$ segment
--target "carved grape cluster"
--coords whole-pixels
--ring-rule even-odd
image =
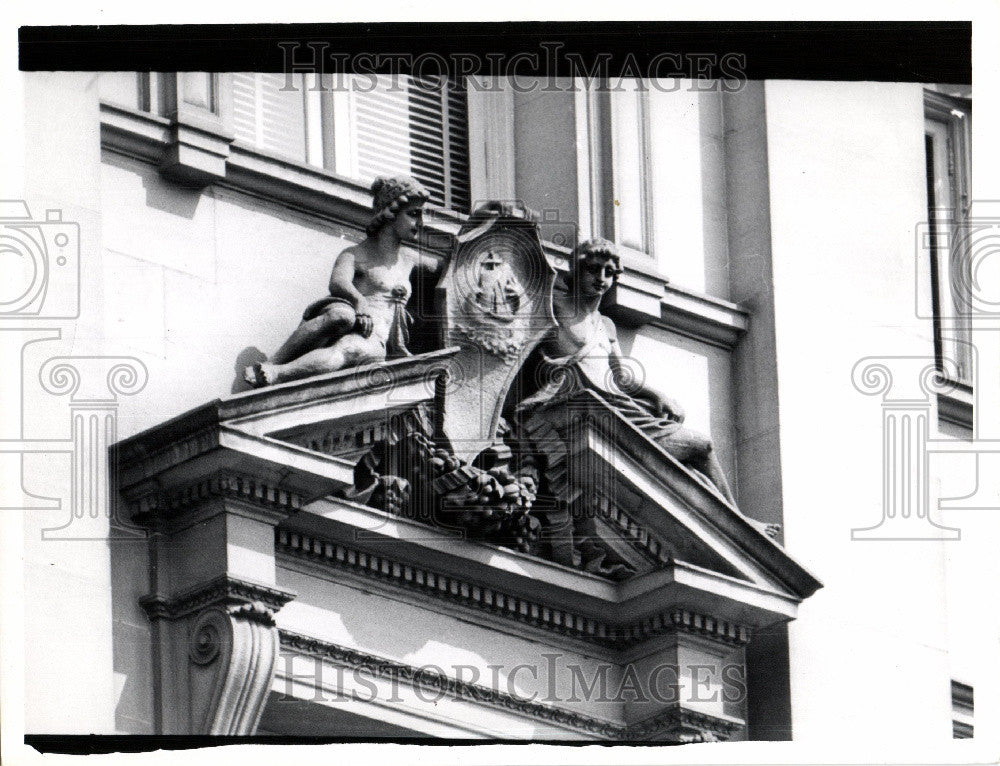
[[[524,551],[529,551],[538,539],[539,522],[528,514],[537,496],[537,476],[532,470],[519,470],[517,474],[512,472],[504,458],[487,468],[470,465],[447,450],[436,446],[423,434],[415,434],[413,438],[427,457],[426,464],[437,492],[442,515],[450,523],[455,523],[475,537],[503,543]],[[505,457],[509,459],[509,449]]]

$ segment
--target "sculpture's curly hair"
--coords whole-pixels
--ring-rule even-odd
[[[589,260],[596,258],[609,259],[613,261],[615,268],[615,275],[621,274],[623,270],[621,266],[621,257],[615,244],[607,239],[596,237],[579,243],[570,256],[570,271],[574,277],[585,264]]]
[[[404,176],[376,178],[371,187],[373,198],[372,209],[373,215],[366,227],[366,235],[373,238],[383,226],[395,220],[397,213],[411,203],[416,202],[422,205],[429,199],[430,194],[419,182],[412,178]]]

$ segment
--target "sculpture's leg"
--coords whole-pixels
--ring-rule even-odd
[[[348,367],[384,360],[385,356],[385,346],[375,337],[364,338],[356,334],[350,334],[343,337],[332,346],[313,350],[285,364],[261,363],[247,373],[255,375],[257,385],[271,385],[297,379],[335,371]]]
[[[668,453],[683,463],[687,464],[707,477],[729,503],[735,507],[735,501],[721,465],[715,453],[711,440],[707,437],[697,432],[681,428],[658,442]]]
[[[722,467],[717,458],[713,449],[704,456],[701,466],[695,466],[703,472],[735,509],[736,503],[729,486]]]
[[[271,357],[268,361],[274,364],[285,364],[312,350],[326,345],[350,332],[354,327],[356,320],[356,314],[353,308],[345,303],[338,302],[328,305],[323,312],[309,320],[303,320],[289,338]]]

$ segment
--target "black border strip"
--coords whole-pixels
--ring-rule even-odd
[[[672,746],[672,743],[640,741],[565,740],[461,739],[439,739],[428,737],[396,737],[378,738],[345,736],[337,737],[169,735],[68,735],[38,734],[24,736],[24,743],[38,752],[79,755],[150,752],[156,750],[181,750],[232,745],[392,744],[435,746],[475,745],[479,746],[508,745],[530,745],[545,744],[557,746],[636,746],[657,747]]]
[[[367,64],[352,62],[359,55],[438,55],[450,61],[458,54],[470,54],[479,60],[481,74],[508,74],[513,65],[520,74],[574,75],[574,57],[589,69],[600,56],[607,57],[610,76],[636,76],[635,65],[643,74],[659,54],[674,54],[694,76],[715,78],[731,74],[738,65],[732,56],[744,56],[742,70],[747,79],[860,80],[911,82],[971,83],[971,21],[841,21],[691,22],[630,21],[626,22],[499,22],[88,26],[20,27],[19,68],[23,71],[285,71],[286,53],[278,43],[299,44],[302,58],[312,59],[306,43],[327,44],[326,54],[343,54],[353,60],[346,68],[357,72]]]

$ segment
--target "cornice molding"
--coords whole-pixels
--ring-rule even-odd
[[[144,523],[178,514],[192,507],[201,505],[216,498],[227,498],[245,501],[258,506],[289,514],[301,508],[304,498],[259,477],[250,476],[231,471],[221,471],[180,487],[164,491],[152,492],[141,497],[132,503],[133,519],[138,523]]]
[[[744,724],[736,720],[730,720],[685,708],[674,706],[644,720],[626,727],[626,739],[639,742],[662,737],[666,734],[673,735],[680,743],[708,742],[728,739],[742,730]]]
[[[132,475],[155,476],[172,467],[220,447],[224,430],[287,409],[295,409],[304,405],[321,406],[329,402],[347,400],[360,393],[391,390],[398,391],[408,385],[433,392],[434,378],[444,372],[456,348],[442,350],[377,364],[367,365],[232,395],[211,401],[115,444],[110,448],[127,487],[132,483]]]
[[[481,613],[485,612],[511,622],[524,624],[608,648],[626,649],[654,637],[679,633],[695,634],[735,646],[747,645],[751,636],[750,628],[678,607],[631,622],[618,624],[596,619],[536,602],[502,591],[429,569],[350,547],[336,541],[324,540],[278,528],[275,542],[276,552],[315,562],[339,571],[346,571],[367,580],[380,582]]]
[[[200,611],[211,606],[252,608],[245,616],[250,620],[254,614],[253,605],[258,604],[275,613],[296,597],[296,593],[279,587],[257,583],[224,575],[198,585],[170,598],[158,595],[147,595],[138,600],[150,619],[165,619],[174,620]]]
[[[439,695],[488,706],[495,709],[614,741],[659,741],[681,743],[727,739],[743,727],[739,722],[689,710],[675,705],[634,725],[622,725],[538,702],[521,698],[483,686],[461,681],[443,674],[303,635],[290,630],[278,629],[282,648],[342,667],[366,672],[376,678],[404,682]]]
[[[120,469],[127,470],[140,462],[148,475],[156,475],[173,466],[195,458],[220,446],[220,431],[218,421],[204,427],[191,422],[192,430],[186,433],[171,433],[169,437],[151,448],[128,439],[111,446],[111,456]],[[192,413],[202,417],[205,413],[207,408],[200,408]]]

